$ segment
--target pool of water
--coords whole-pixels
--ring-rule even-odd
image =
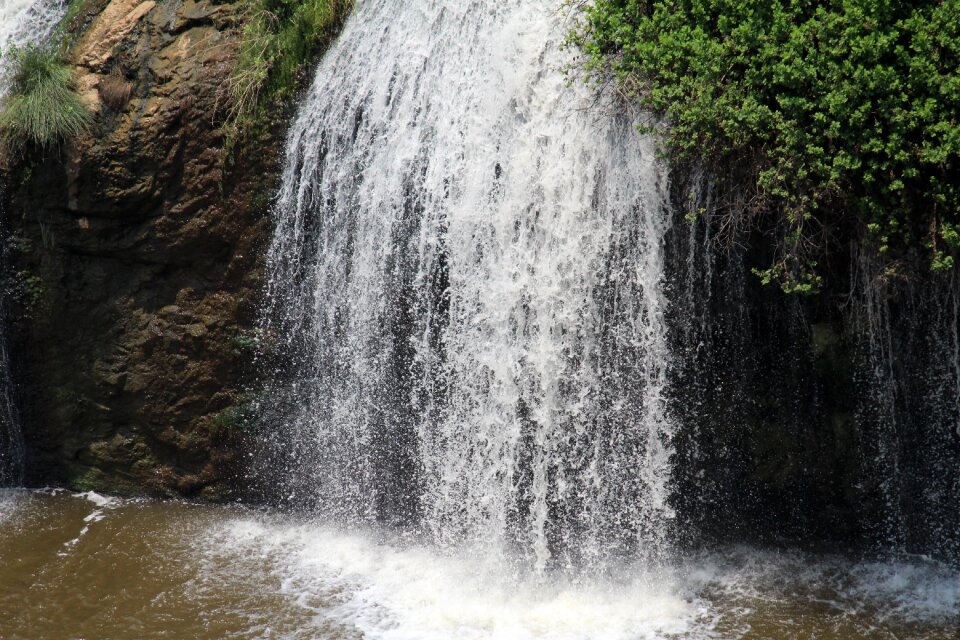
[[[384,540],[356,532],[338,532],[314,521],[239,508],[110,498],[91,493],[7,490],[0,493],[0,639],[248,638],[437,640],[486,639],[626,640],[663,638],[852,639],[863,638],[949,640],[960,638],[960,571],[920,558],[886,562],[855,562],[841,558],[734,548],[690,558],[656,571],[625,565],[615,579],[582,581],[556,577],[519,576],[469,552],[440,554],[428,547]]]

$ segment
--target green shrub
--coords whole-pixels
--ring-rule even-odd
[[[353,6],[352,0],[245,0],[246,6],[242,36],[237,61],[229,80],[228,139],[231,143],[239,136],[256,132],[258,128],[268,124],[271,115],[283,110],[290,101],[302,81],[304,71],[318,53],[323,50],[336,35]]]
[[[86,131],[92,122],[92,115],[75,91],[70,67],[63,62],[56,50],[39,47],[28,47],[21,49],[12,49],[5,54],[11,57],[12,74],[9,92],[3,102],[0,114],[0,135],[6,148],[15,151],[27,144],[50,146],[74,137]]]
[[[709,159],[721,174],[734,175],[748,205],[726,214],[762,224],[776,237],[777,257],[769,268],[756,271],[765,282],[777,282],[787,291],[815,291],[820,283],[817,262],[830,238],[847,233],[867,240],[890,266],[918,249],[925,251],[932,269],[951,269],[960,241],[960,83],[960,0],[885,1],[881,0],[598,0],[586,9],[571,37],[584,51],[593,78],[615,77],[620,87],[668,123],[662,127],[670,157],[679,164]]]

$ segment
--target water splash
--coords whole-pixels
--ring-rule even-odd
[[[285,496],[345,523],[384,521],[423,532],[442,545],[485,544],[494,555],[510,548],[539,569],[599,565],[615,555],[654,557],[663,549],[672,509],[668,503],[672,429],[664,395],[669,358],[663,314],[662,239],[668,225],[665,169],[655,158],[655,140],[637,135],[630,118],[615,118],[597,108],[603,96],[584,86],[569,87],[562,71],[571,60],[561,46],[566,30],[558,2],[423,2],[364,2],[322,63],[290,132],[269,263],[269,297],[263,332],[285,359],[268,404],[280,408],[271,442]]]
[[[618,575],[598,580],[513,581],[483,559],[470,554],[440,555],[431,547],[386,542],[362,535],[332,531],[315,522],[246,517],[229,520],[208,529],[190,551],[205,560],[195,587],[199,595],[209,589],[272,576],[271,589],[294,601],[315,617],[301,635],[309,638],[314,628],[336,637],[427,639],[632,640],[773,638],[850,638],[904,637],[943,640],[954,637],[956,616],[960,614],[960,575],[955,568],[919,557],[883,562],[855,562],[842,557],[729,546],[674,561],[665,571],[651,572],[643,565],[624,563]],[[226,581],[218,566],[237,572],[234,579]]]
[[[174,501],[108,500],[94,494],[73,494],[58,489],[39,492],[0,490],[0,546],[11,561],[0,563],[0,636],[39,638],[150,638],[315,640],[319,638],[389,640],[739,640],[746,637],[779,640],[806,638],[955,640],[960,606],[960,570],[928,560],[910,557],[894,562],[857,562],[842,557],[736,547],[678,557],[664,570],[653,571],[644,563],[624,563],[615,574],[585,581],[578,576],[520,577],[467,553],[444,554],[429,545],[333,530],[326,521],[231,506],[200,505]],[[65,540],[75,540],[69,553],[63,554]]]
[[[618,579],[585,583],[560,579],[548,584],[535,580],[510,581],[509,572],[474,554],[438,555],[433,547],[389,545],[366,536],[325,530],[307,522],[278,525],[265,520],[234,520],[212,529],[198,547],[201,556],[238,562],[247,570],[246,558],[258,558],[257,572],[274,572],[281,594],[313,608],[317,619],[311,627],[337,628],[334,637],[354,637],[351,630],[365,638],[441,640],[453,637],[474,640],[659,640],[667,638],[711,638],[710,613],[678,576],[655,575],[641,567],[625,564]]]

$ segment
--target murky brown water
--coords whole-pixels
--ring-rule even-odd
[[[363,535],[335,533],[315,523],[241,509],[143,501],[126,501],[62,492],[0,491],[0,639],[282,638],[434,640],[487,639],[626,640],[656,638],[882,639],[955,640],[960,637],[960,572],[927,562],[860,564],[793,554],[779,555],[741,548],[689,562],[664,577],[624,570],[631,578],[604,585],[504,581],[495,569],[477,558],[441,556],[425,548],[385,545]]]
[[[235,511],[174,503],[126,502],[99,506],[87,499],[67,494],[19,493],[0,502],[0,638],[50,639],[85,638],[232,638],[277,637],[307,624],[311,615],[279,592],[279,581],[265,569],[260,575],[237,571],[223,558],[210,558],[202,551],[207,533],[219,522],[240,515]]]

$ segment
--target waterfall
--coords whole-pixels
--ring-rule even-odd
[[[859,330],[860,381],[866,392],[859,401],[858,415],[863,433],[862,481],[875,496],[876,506],[864,521],[874,545],[899,552],[919,552],[960,561],[960,429],[960,342],[957,335],[960,316],[960,280],[955,273],[937,274],[902,283],[888,281],[876,260],[854,254],[852,293],[851,324]]]
[[[960,277],[929,272],[926,256],[912,256],[900,278],[868,243],[851,242],[848,257],[838,251],[829,268],[830,286],[816,296],[786,296],[774,287],[763,287],[749,268],[769,264],[771,244],[748,226],[734,228],[723,204],[741,195],[693,171],[672,174],[673,196],[686,210],[700,212],[695,222],[673,224],[666,240],[665,276],[671,297],[668,318],[672,357],[669,394],[676,433],[673,484],[678,529],[693,538],[736,540],[764,537],[850,545],[887,555],[921,554],[960,563],[960,401],[960,344],[957,321],[960,316]]]
[[[18,484],[21,478],[24,445],[19,423],[19,417],[13,392],[13,382],[10,374],[6,335],[0,324],[0,486]],[[5,317],[5,307],[0,299],[0,318]]]
[[[6,93],[9,77],[9,60],[6,54],[11,47],[17,47],[44,42],[51,34],[64,14],[66,7],[66,0],[4,0],[0,5],[0,99]]]
[[[289,133],[282,187],[275,206],[276,227],[268,255],[268,302],[262,326],[264,342],[278,363],[263,405],[273,418],[265,453],[285,498],[345,524],[383,523],[428,537],[442,548],[469,547],[520,558],[538,570],[602,567],[610,557],[657,558],[669,543],[672,424],[664,397],[669,359],[663,281],[663,238],[669,226],[666,170],[656,158],[656,140],[638,135],[627,107],[605,108],[615,98],[564,77],[572,55],[562,47],[567,28],[564,2],[557,1],[364,1],[318,68]]]
[[[10,66],[8,53],[11,47],[41,42],[50,35],[64,12],[65,6],[63,0],[1,0],[0,5],[0,102],[8,89]],[[4,323],[6,316],[5,303],[6,287],[0,285],[0,382],[0,486],[15,484],[20,481],[23,452],[23,442],[13,390],[13,383],[10,372],[6,333]],[[0,198],[4,186],[0,183]],[[0,256],[0,266],[4,262]]]

